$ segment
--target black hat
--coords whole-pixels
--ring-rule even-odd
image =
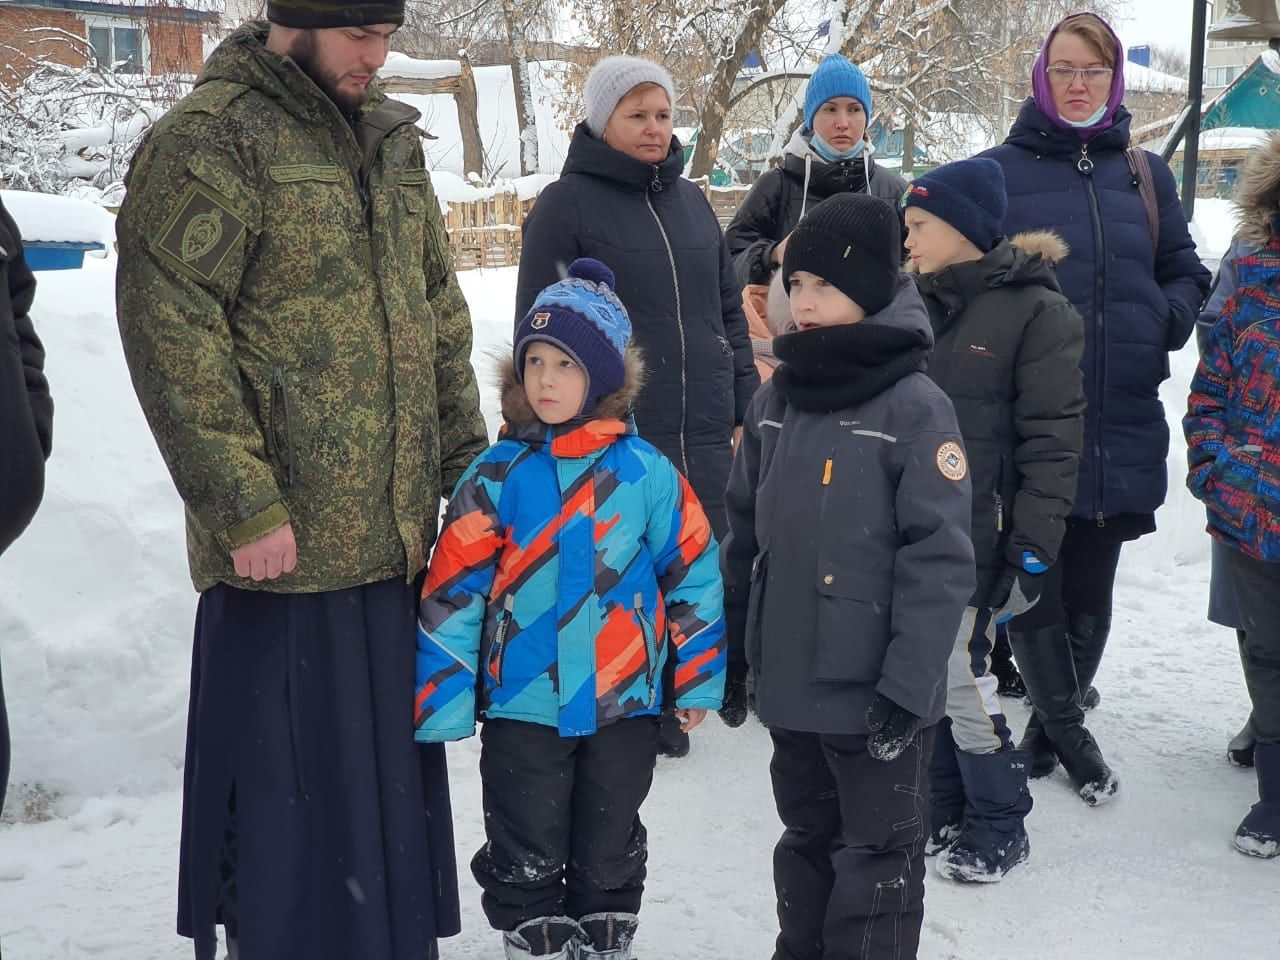
[[[844,193],[830,197],[811,209],[799,222],[787,242],[783,263],[783,280],[789,287],[790,276],[797,271],[809,272],[835,286],[870,315],[883,310],[891,301],[897,285],[901,254],[901,232],[897,210],[884,200],[865,194]]]
[[[386,24],[403,25],[405,3],[338,3],[325,0],[286,0],[280,3],[273,0],[267,4],[267,18],[270,22],[287,27],[303,29],[315,29]]]

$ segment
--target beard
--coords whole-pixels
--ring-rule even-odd
[[[367,100],[369,95],[367,86],[356,93],[344,92],[338,88],[343,77],[322,64],[318,55],[316,38],[314,30],[305,30],[294,42],[288,50],[288,55],[298,66],[340,110],[345,116],[354,116]]]

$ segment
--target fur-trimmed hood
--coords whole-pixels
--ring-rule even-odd
[[[625,355],[625,378],[622,388],[601,398],[589,416],[575,419],[560,426],[566,430],[575,428],[590,420],[616,420],[629,423],[632,409],[643,385],[644,375],[644,362],[638,349],[632,345],[627,347]],[[504,355],[495,357],[496,366],[495,381],[500,390],[502,416],[514,434],[524,437],[526,428],[543,425],[529,404],[523,387],[517,380],[512,352],[508,349]]]
[[[1017,234],[1009,240],[1002,240],[979,260],[958,263],[927,275],[916,274],[915,279],[923,298],[937,300],[953,316],[985,292],[998,288],[1042,288],[1056,295],[1061,293],[1055,268],[1069,253],[1068,245],[1055,233],[1046,229]]]
[[[1060,236],[1051,230],[1044,229],[1018,233],[1009,239],[1008,244],[1029,256],[1038,256],[1048,264],[1055,265],[1066,259],[1070,252],[1070,248]],[[904,269],[909,273],[914,274],[918,272],[914,263],[909,260]]]
[[[1280,213],[1280,133],[1273,133],[1251,152],[1242,169],[1234,201],[1237,212],[1237,235],[1254,246],[1263,246],[1270,240],[1274,230],[1273,217]]]

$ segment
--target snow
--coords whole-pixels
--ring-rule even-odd
[[[1162,72],[1127,60],[1123,65],[1125,88],[1127,92],[1162,93],[1186,93],[1188,82],[1186,78]]]
[[[100,243],[109,248],[115,243],[115,217],[95,203],[65,197],[21,191],[0,190],[0,199],[13,217],[25,241]]]
[[[1248,151],[1261,144],[1269,138],[1272,131],[1254,128],[1234,127],[1222,127],[1201,132],[1199,148],[1203,151],[1209,150],[1224,151]]]
[[[1231,200],[1211,198],[1197,198],[1191,231],[1201,257],[1212,268],[1229,247],[1236,227],[1236,212]]]
[[[0,560],[0,635],[15,747],[13,781],[59,790],[52,821],[0,827],[0,940],[14,958],[189,958],[190,946],[173,934],[182,752],[194,597],[186,577],[181,509],[132,395],[111,310],[113,255],[40,286],[35,312],[59,409],[46,503],[28,534]],[[1182,445],[1175,439],[1169,457],[1170,495],[1155,534],[1125,548],[1118,581],[1115,631],[1097,683],[1104,701],[1088,720],[1122,782],[1121,794],[1103,808],[1089,808],[1077,798],[1061,772],[1032,786],[1031,858],[998,886],[960,887],[939,879],[930,864],[921,960],[1258,960],[1280,956],[1280,869],[1232,849],[1235,826],[1257,797],[1254,773],[1227,765],[1224,746],[1249,710],[1233,634],[1204,621],[1209,547],[1200,506],[1184,491]],[[661,762],[643,815],[650,832],[649,878],[636,953],[651,960],[692,955],[714,960],[769,955],[775,931],[770,852],[779,832],[768,780],[769,737],[755,721],[733,732],[711,717],[695,735],[690,758]],[[465,931],[442,946],[444,960],[479,960],[500,955],[500,940],[483,918],[467,861],[484,836],[476,738],[449,747]],[[515,269],[464,272],[459,279],[472,309],[484,412],[491,430],[499,423],[489,353],[509,342]],[[1196,357],[1190,346],[1172,357],[1172,377],[1161,390],[1175,438]],[[1210,249],[1224,249],[1230,234],[1214,205],[1200,202],[1197,229]],[[1016,726],[1026,718],[1025,706],[1008,706]]]
[[[432,183],[438,198],[442,204],[472,202],[489,198],[504,193],[514,193],[517,199],[522,201],[534,198],[557,177],[551,174],[535,174],[510,180],[502,179],[488,186],[481,186],[464,180],[456,174],[446,171],[433,171],[431,175]]]
[[[388,54],[384,65],[379,72],[380,77],[398,77],[418,79],[441,79],[461,76],[461,63],[456,60],[428,60],[416,59],[399,52],[392,51]]]

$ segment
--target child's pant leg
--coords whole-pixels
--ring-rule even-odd
[[[646,876],[647,838],[638,812],[650,790],[658,751],[659,718],[644,716],[618,721],[599,730],[595,735],[582,738],[576,755],[571,806],[570,847],[566,877],[567,889],[566,914],[578,920],[596,914],[638,914]]]
[[[890,763],[876,760],[868,754],[866,736],[810,734],[773,729],[774,755],[771,770],[780,817],[787,828],[774,853],[780,929],[774,960],[875,960],[916,955],[923,916],[924,870],[923,850],[928,818],[928,767],[936,729],[920,731],[900,757]]]
[[[774,877],[779,925],[774,960],[821,960],[823,953],[823,926],[834,883],[834,871],[831,854],[840,825],[840,809],[836,783],[824,755],[819,734],[791,731],[775,727],[770,729],[774,749],[770,769],[776,807],[785,830],[774,850]]]
[[[571,803],[574,786],[575,754],[581,739],[560,737],[556,729],[535,723],[497,719],[483,722],[480,766],[487,841],[470,862],[473,875],[482,889],[482,907],[493,929],[511,931],[531,919],[565,915],[564,866],[569,856]]]
[[[1253,707],[1252,724],[1259,744],[1280,744],[1280,563],[1256,560],[1232,549],[1228,560],[1231,577],[1244,629],[1245,676]]]
[[[995,642],[995,626],[991,609],[970,607],[965,609],[948,667],[946,712],[951,721],[952,736],[959,751],[979,755],[987,755],[1012,746],[1012,737],[997,690],[998,680],[990,671],[991,655]]]

